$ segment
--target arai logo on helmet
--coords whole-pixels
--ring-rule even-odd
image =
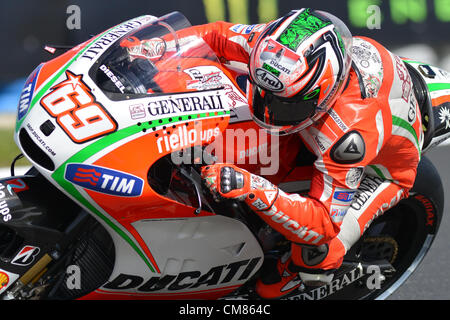
[[[257,68],[255,73],[256,79],[260,85],[261,86],[266,89],[277,92],[283,90],[284,86],[282,82],[276,77],[267,71],[261,68]]]
[[[79,164],[68,164],[66,168],[65,179],[84,188],[102,193],[118,196],[133,197],[140,196],[142,193],[144,181],[138,177],[125,173],[98,166]]]

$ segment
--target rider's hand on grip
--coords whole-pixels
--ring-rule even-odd
[[[220,201],[225,198],[245,201],[253,210],[262,210],[270,207],[275,201],[278,196],[278,188],[267,180],[259,176],[252,174],[245,170],[230,164],[216,164],[202,167],[201,171],[202,177],[206,185],[213,195],[216,201]]]
[[[224,198],[240,200],[244,200],[249,191],[251,173],[230,164],[215,164],[207,166],[201,168],[201,174],[207,187],[212,193],[216,201],[219,201]]]

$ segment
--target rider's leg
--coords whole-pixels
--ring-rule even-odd
[[[300,285],[291,285],[298,282],[296,277],[298,273],[306,285],[317,285],[330,282],[333,278],[333,274],[341,265],[345,254],[360,237],[374,219],[396,204],[407,195],[405,189],[391,181],[386,180],[374,185],[369,177],[365,177],[366,181],[362,181],[360,189],[356,193],[352,205],[347,212],[341,224],[339,235],[328,243],[318,247],[301,245],[293,243],[291,247],[291,258],[284,264],[280,263],[277,270],[278,274],[277,281],[272,281],[268,282],[263,279],[257,282],[256,290],[259,295],[264,298],[274,298],[281,297],[291,292]]]
[[[328,243],[325,248],[297,245],[292,245],[292,258],[294,263],[299,266],[298,270],[302,279],[306,282],[311,280],[320,282],[322,280],[326,282],[331,280],[329,274],[341,266],[345,254],[358,240],[373,220],[398,203],[405,195],[405,190],[398,185],[390,181],[385,180],[374,189],[371,183],[372,190],[361,188],[357,192],[351,206],[347,212],[342,222],[338,236]],[[322,271],[324,276],[317,276],[322,274]]]

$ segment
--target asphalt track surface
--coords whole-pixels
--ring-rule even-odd
[[[441,176],[446,197],[443,218],[437,235],[428,253],[415,271],[399,289],[390,296],[387,300],[450,300],[450,160],[450,146],[443,146],[431,150],[425,155],[431,160],[438,170]]]

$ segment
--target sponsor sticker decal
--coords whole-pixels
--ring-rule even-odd
[[[40,104],[48,113],[51,117],[55,118],[57,123],[70,138],[76,143],[82,143],[116,131],[118,125],[103,106],[95,100],[97,99],[92,93],[91,89],[84,83],[82,74],[78,75],[67,70],[65,73],[66,79],[53,86],[48,94],[42,98]]]
[[[9,282],[9,278],[8,274],[2,271],[0,271],[0,291],[4,288],[6,288]]]
[[[3,270],[0,269],[0,294],[4,292],[9,286],[19,278],[19,275],[14,273],[13,273]]]
[[[266,63],[263,64],[263,69],[264,69],[270,72],[274,75],[278,77],[279,75],[280,77],[280,71],[274,68]]]
[[[103,64],[104,65],[101,65],[99,69],[109,78],[121,93],[124,93],[125,87],[123,84],[109,68]]]
[[[435,222],[435,210],[433,205],[431,201],[427,198],[422,195],[419,194],[414,197],[414,198],[420,201],[424,207],[427,213],[426,226],[431,227],[433,227]]]
[[[450,129],[450,112],[448,108],[446,107],[441,107],[439,110],[439,119],[441,124],[444,124],[445,122],[445,127],[446,131],[449,127]]]
[[[236,33],[240,33],[248,26],[241,24],[237,24],[235,25],[231,27],[230,26],[230,30]]]
[[[342,204],[346,204],[350,203],[353,199],[355,192],[356,191],[342,191],[345,189],[341,189],[343,190],[337,188],[333,195],[333,203]]]
[[[197,290],[202,289],[207,289],[214,286],[231,284],[236,282],[245,280],[251,276],[255,271],[257,266],[262,257],[255,257],[255,258],[238,261],[226,265],[214,266],[208,271],[204,273],[198,270],[194,270],[172,275],[173,274],[156,275],[146,278],[136,275],[121,273],[102,287],[107,290],[127,290],[132,288],[136,288],[137,292],[154,292],[163,291],[174,292],[189,289]]]
[[[157,139],[156,143],[159,153],[171,152],[180,148],[184,148],[195,144],[201,142],[210,142],[220,134],[220,130],[219,127],[200,130],[202,128],[187,129],[185,125],[174,130],[169,134],[168,132],[164,131],[162,136]]]
[[[267,89],[277,92],[277,91],[281,91],[285,88],[284,87],[283,83],[275,76],[273,74],[266,70],[261,68],[257,68],[256,71],[256,77],[260,85]]]
[[[263,30],[265,26],[265,24],[259,24],[247,25],[241,24],[237,24],[228,29],[236,33],[246,35],[251,33],[252,32],[258,32]]]
[[[23,180],[19,178],[15,178],[15,179],[8,180],[6,181],[8,190],[12,190],[17,193],[20,192],[28,190],[29,188]],[[12,194],[11,191],[10,194]]]
[[[143,104],[135,104],[137,105],[132,105],[129,107],[131,119],[135,120],[145,118],[146,116],[146,112],[145,108]]]
[[[409,100],[411,96],[412,84],[411,78],[409,74],[409,72],[406,67],[402,60],[396,56],[395,57],[397,74],[402,84],[402,98],[405,102],[409,103]]]
[[[252,31],[256,26],[257,25],[250,25],[248,26],[244,29],[242,33],[245,34],[250,34]]]
[[[223,86],[226,91],[225,93],[229,100],[229,102],[228,103],[230,108],[234,108],[237,104],[243,105],[247,105],[248,103],[248,101],[247,101],[236,92],[234,91],[232,86],[228,84],[226,84]]]
[[[15,256],[11,262],[11,264],[22,266],[26,266],[31,264],[35,259],[35,257],[39,254],[40,250],[38,247],[27,245],[22,248],[19,253]]]
[[[346,176],[346,183],[348,187],[353,189],[357,188],[363,176],[364,170],[364,168],[362,167],[355,167],[350,169],[349,169]]]
[[[186,84],[187,89],[206,90],[208,90],[215,89],[223,87],[223,84],[219,81],[222,79],[221,72],[220,71],[216,72],[212,72],[207,74],[205,74],[198,76],[190,76],[194,79],[188,80]],[[192,71],[193,69],[189,70]]]
[[[28,111],[32,98],[35,87],[36,81],[38,77],[42,65],[39,65],[28,78],[26,81],[19,100],[17,119],[19,121],[25,116]]]
[[[108,48],[115,42],[123,36],[129,32],[140,27],[145,23],[151,20],[151,17],[143,17],[132,20],[127,21],[116,27],[112,29],[102,36],[91,45],[88,50],[86,50],[80,58],[85,59],[92,61]]]
[[[332,205],[330,208],[330,216],[334,222],[342,222],[342,221],[344,217],[347,212],[347,207],[343,206],[338,206]]]
[[[0,182],[0,217],[2,218],[3,222],[8,222],[12,217],[10,213],[10,209],[6,200],[3,199],[7,196],[6,191],[7,191],[11,194],[10,190],[2,184]]]
[[[376,177],[366,176],[361,182],[360,186],[358,188],[358,192],[354,196],[354,200],[350,206],[355,210],[361,210],[365,205],[368,200],[373,196],[376,191],[381,185],[383,182],[382,178]]]
[[[221,111],[225,109],[222,99],[223,97],[219,94],[212,94],[207,92],[207,93],[199,95],[185,95],[177,97],[172,97],[161,99],[156,99],[148,103],[147,111],[152,116],[156,116],[178,114],[190,112],[217,111]]]
[[[223,74],[221,70],[215,67],[205,66],[200,66],[198,67],[184,70],[184,72],[190,76],[192,80],[187,80],[186,85],[187,89],[206,90],[216,89],[224,86],[222,82],[223,78]]]
[[[87,189],[102,193],[116,196],[133,197],[140,196],[142,193],[144,182],[141,178],[122,172],[98,166],[81,164],[68,164],[66,168],[65,179],[77,185]]]
[[[355,268],[350,271],[334,279],[331,283],[321,286],[300,294],[287,298],[290,300],[320,300],[325,298],[345,288],[363,277],[365,274],[361,268]]]

